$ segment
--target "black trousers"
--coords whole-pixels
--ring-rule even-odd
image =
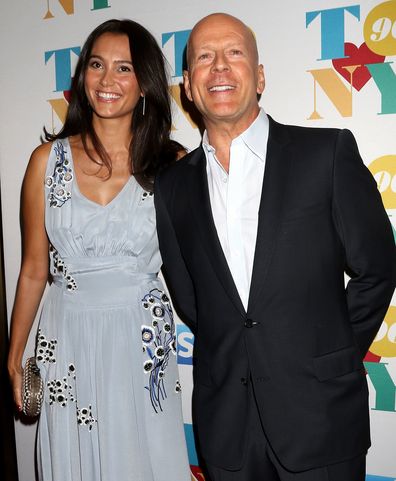
[[[210,477],[210,481],[365,481],[366,453],[344,462],[301,472],[291,472],[284,468],[277,458],[267,440],[260,420],[253,392],[251,390],[251,428],[249,433],[248,450],[243,467],[237,471],[230,471],[206,464],[207,470]]]

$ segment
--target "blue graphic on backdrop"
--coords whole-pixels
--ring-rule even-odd
[[[190,330],[187,326],[178,324],[176,327],[177,337],[177,360],[178,364],[192,365],[193,361],[193,352],[194,336]]]

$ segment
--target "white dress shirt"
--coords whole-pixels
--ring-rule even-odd
[[[236,287],[246,311],[247,310],[257,234],[259,208],[264,174],[269,128],[268,118],[264,110],[260,109],[259,115],[246,131],[232,141],[230,151],[229,173],[226,172],[216,157],[215,149],[210,145],[206,131],[204,132],[202,145],[207,159],[207,172],[209,193],[213,217],[219,239]]]

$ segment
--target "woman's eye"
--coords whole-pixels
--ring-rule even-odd
[[[90,66],[91,67],[95,69],[98,69],[102,67],[101,63],[99,61],[93,60],[95,61],[91,61]]]
[[[119,71],[122,72],[132,72],[132,67],[125,65],[123,65],[119,67]]]

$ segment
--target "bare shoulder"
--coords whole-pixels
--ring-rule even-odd
[[[36,147],[32,153],[29,161],[28,168],[45,169],[47,162],[48,158],[50,154],[52,143],[50,142],[46,142]]]
[[[25,186],[26,184],[42,182],[44,178],[47,164],[48,158],[50,154],[52,143],[48,142],[40,145],[33,151],[30,157],[26,171],[24,182]]]

